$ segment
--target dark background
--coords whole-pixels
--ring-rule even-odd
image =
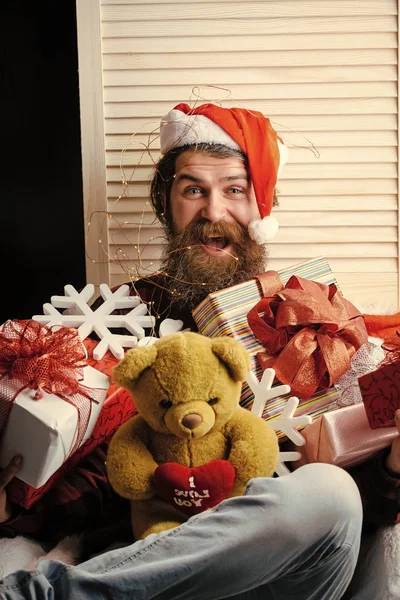
[[[78,66],[75,0],[1,0],[0,15],[0,108],[1,164],[0,175],[1,227],[0,242],[1,264],[1,285],[0,322],[12,318],[29,318],[34,314],[41,314],[43,304],[50,301],[52,295],[63,294],[64,284],[71,284],[78,288],[85,286],[85,263],[79,103]]]

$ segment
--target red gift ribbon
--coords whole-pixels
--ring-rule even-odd
[[[328,285],[292,276],[284,287],[277,272],[269,271],[258,278],[261,285],[264,297],[248,312],[248,323],[255,336],[265,348],[265,353],[258,353],[257,357],[263,370],[269,367],[274,368],[278,381],[291,386],[292,393],[304,399],[309,397],[320,387],[329,387],[349,369],[351,358],[368,337],[362,314],[350,302],[343,298],[334,284]]]
[[[55,394],[76,408],[78,412],[78,424],[68,456],[72,454],[82,442],[90,419],[92,403],[99,403],[103,390],[89,388],[80,384],[83,378],[83,367],[87,365],[85,348],[80,339],[77,330],[65,327],[48,328],[33,320],[15,320],[6,322],[2,327],[0,333],[0,432],[3,430],[14,402],[22,390],[29,388],[37,391],[32,398],[39,400],[43,391],[50,394]]]

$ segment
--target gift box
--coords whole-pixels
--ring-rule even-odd
[[[360,403],[344,407],[339,410],[325,413],[303,429],[302,434],[306,442],[304,446],[295,449],[301,453],[301,459],[294,464],[295,469],[307,463],[319,462],[332,464],[342,467],[350,467],[362,463],[380,450],[389,446],[394,438],[398,435],[397,428],[393,427],[377,430],[371,430],[363,403]]]
[[[111,383],[108,389],[105,401],[91,435],[75,452],[50,478],[44,485],[37,489],[30,486],[16,476],[7,486],[8,499],[13,503],[29,509],[52,487],[62,474],[74,467],[80,460],[95,450],[95,448],[104,442],[109,440],[118,428],[136,413],[136,408],[128,391],[120,387],[115,383]],[[93,351],[96,347],[98,342],[88,338],[84,342],[88,354],[87,363],[105,376],[111,377],[113,367],[119,361],[108,351],[100,361],[93,360]]]
[[[5,467],[14,455],[19,454],[23,455],[23,464],[17,476],[34,489],[43,486],[69,456],[73,454],[91,435],[107,394],[110,378],[85,363],[86,351],[76,331],[65,327],[49,328],[32,321],[8,321],[2,326],[0,334],[0,429],[1,433],[0,452],[0,467]]]
[[[211,294],[193,310],[193,317],[201,333],[209,337],[231,336],[244,345],[250,354],[252,370],[260,381],[263,371],[258,360],[257,355],[265,352],[265,348],[256,338],[248,323],[248,312],[265,296],[259,279],[253,279]],[[278,272],[282,283],[286,284],[293,275],[303,278],[327,285],[334,284],[338,287],[335,278],[327,261],[323,256],[289,267]],[[306,414],[316,417],[330,410],[338,409],[337,401],[341,393],[333,387],[318,390],[305,400],[301,399],[295,416]],[[268,421],[280,416],[289,395],[275,398],[265,407],[263,417]],[[242,388],[241,405],[246,408],[251,408],[254,396],[249,386],[246,382]],[[279,437],[284,437],[279,433]]]

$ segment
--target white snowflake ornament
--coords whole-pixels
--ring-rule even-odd
[[[88,303],[94,293],[94,288],[93,284],[89,284],[79,293],[71,284],[64,287],[65,296],[53,296],[50,302],[43,305],[43,315],[35,315],[31,318],[50,327],[57,325],[76,328],[82,341],[92,332],[96,333],[100,340],[93,353],[93,358],[100,361],[109,349],[115,357],[120,360],[124,357],[124,348],[131,348],[137,346],[138,340],[145,337],[145,328],[154,328],[155,318],[148,314],[148,307],[136,296],[129,296],[129,286],[123,285],[113,292],[107,284],[100,284],[100,293],[104,301],[94,312]],[[111,332],[111,328],[126,328],[132,335],[121,335]],[[116,315],[110,314],[117,309],[131,309],[126,315]],[[59,312],[58,308],[67,309],[65,313]]]
[[[248,378],[247,382],[254,395],[254,399],[251,411],[258,416],[262,417],[265,405],[271,400],[290,393],[290,385],[280,385],[273,388],[272,385],[275,377],[275,373],[274,369],[270,368],[264,371],[260,382],[252,370]],[[296,446],[303,446],[306,442],[304,438],[296,428],[312,423],[312,418],[308,415],[304,415],[297,417],[293,417],[299,403],[299,399],[292,395],[287,401],[283,411],[279,417],[268,422],[275,431],[281,430]],[[280,452],[278,464],[275,471],[279,477],[291,473],[284,463],[299,460],[301,457],[300,452]]]
[[[251,411],[258,416],[262,417],[265,405],[272,399],[290,393],[290,385],[282,385],[271,388],[275,377],[275,373],[274,369],[270,368],[264,371],[260,382],[252,370],[247,378],[247,382],[254,395],[254,399]]]
[[[151,346],[159,340],[167,335],[181,331],[183,326],[183,321],[167,318],[161,322],[159,329],[159,337],[153,336],[146,336],[140,339],[137,344],[139,347],[144,346]]]

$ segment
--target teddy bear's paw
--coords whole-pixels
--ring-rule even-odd
[[[176,521],[171,521],[161,522],[153,525],[146,530],[140,537],[143,539],[149,535],[152,534],[158,534],[164,531],[166,531],[174,528],[179,526],[180,525],[184,522],[184,520],[180,522]]]

